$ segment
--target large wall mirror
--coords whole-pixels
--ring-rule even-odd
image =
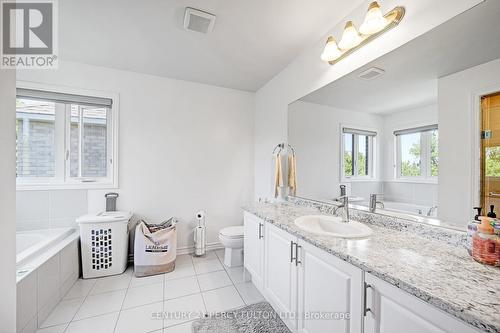
[[[498,4],[490,2],[460,15],[405,45],[328,85],[290,104],[288,112],[288,143],[296,150],[297,166],[297,196],[327,202],[335,201],[343,194],[348,195],[350,204],[356,208],[420,220],[432,220],[440,217],[439,181],[442,174],[452,172],[440,165],[440,150],[449,149],[448,145],[461,144],[450,139],[450,134],[445,142],[440,142],[441,121],[449,121],[440,119],[440,92],[438,88],[438,79],[500,58],[499,27],[493,14],[487,12],[499,10]],[[490,162],[496,158],[497,146],[483,145]],[[488,100],[490,109],[496,107],[500,115],[500,98]],[[471,24],[480,16],[483,24]],[[500,198],[500,190],[490,190]],[[496,184],[490,180],[489,184],[492,188]],[[493,172],[494,167],[490,165],[488,171]]]

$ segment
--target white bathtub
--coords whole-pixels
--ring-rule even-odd
[[[384,209],[382,210],[398,213],[417,215],[424,217],[437,218],[438,208],[433,209],[430,216],[427,216],[427,214],[430,210],[431,206],[420,205],[416,204],[408,203],[393,201],[383,201],[384,206],[383,208],[379,205],[377,205],[377,209]],[[368,207],[369,203],[364,201],[361,205],[367,207]]]
[[[45,251],[58,244],[65,239],[76,233],[76,230],[72,228],[60,228],[56,229],[48,229],[28,231],[18,232],[16,234],[16,263],[19,268],[26,263],[34,259]]]
[[[433,209],[429,216],[427,214],[430,210],[431,206],[420,205],[408,203],[389,201],[384,201],[384,209],[393,211],[397,212],[408,213],[424,216],[425,217],[437,217],[437,208]]]
[[[69,228],[52,229],[18,232],[16,236],[17,295],[17,331],[25,333],[34,332],[41,326],[50,313],[80,276],[79,255],[79,234],[75,229]]]

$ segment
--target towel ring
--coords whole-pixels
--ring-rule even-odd
[[[292,154],[295,155],[295,149],[289,144],[281,143],[277,145],[274,148],[272,153],[273,155],[281,153],[281,151],[287,147],[291,150]],[[277,149],[279,149],[277,153],[276,152]]]

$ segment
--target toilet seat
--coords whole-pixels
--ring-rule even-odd
[[[219,232],[219,239],[221,243],[225,248],[224,259],[224,265],[228,267],[235,267],[243,265],[243,258],[244,236],[244,226],[229,226],[231,227],[222,228]]]
[[[220,230],[220,235],[228,239],[234,239],[243,238],[244,236],[244,227],[242,226],[230,226],[232,227],[227,227]]]

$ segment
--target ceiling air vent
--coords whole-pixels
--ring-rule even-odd
[[[214,27],[216,16],[211,14],[197,9],[186,7],[184,19],[184,28],[189,31],[199,32],[204,34],[208,33],[212,31]]]
[[[372,67],[364,71],[357,76],[360,78],[366,80],[371,80],[384,74],[385,72],[384,70],[376,67]]]

